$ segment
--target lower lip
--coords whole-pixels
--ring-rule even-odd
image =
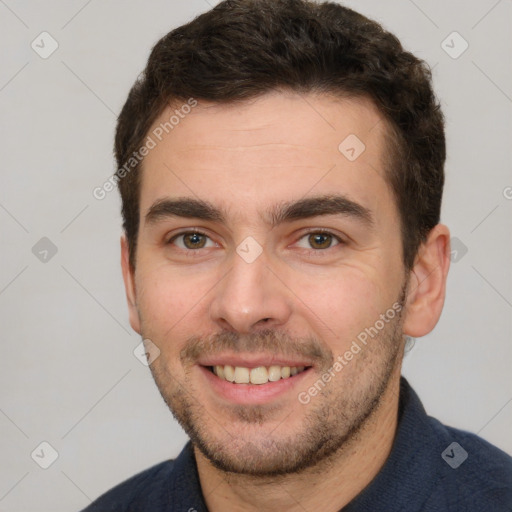
[[[227,381],[218,377],[211,371],[207,368],[203,366],[199,366],[200,370],[206,378],[209,385],[216,395],[232,403],[251,405],[266,404],[285,394],[302,382],[311,369],[311,367],[294,376],[277,381],[259,385],[251,384],[238,384]]]

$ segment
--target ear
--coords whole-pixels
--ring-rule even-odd
[[[129,312],[129,318],[131,327],[138,333],[141,334],[140,323],[136,300],[136,291],[134,275],[135,271],[130,264],[129,257],[129,249],[128,242],[125,235],[123,235],[120,240],[121,244],[121,264],[124,283]]]
[[[432,331],[440,318],[445,298],[447,276],[450,264],[450,231],[445,225],[438,224],[430,232],[427,239],[420,247],[413,268],[410,273],[410,277],[407,296],[406,312],[403,329],[404,334],[417,338],[425,335]]]

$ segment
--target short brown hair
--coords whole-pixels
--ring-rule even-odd
[[[153,48],[144,71],[132,87],[118,120],[115,141],[115,154],[119,170],[141,146],[151,126],[170,101],[186,101],[191,98],[227,103],[250,99],[274,90],[285,89],[302,93],[316,92],[368,98],[374,102],[390,127],[390,144],[386,174],[400,214],[404,266],[411,270],[419,247],[433,227],[439,222],[444,179],[445,141],[443,116],[431,85],[431,71],[425,63],[403,49],[397,38],[379,25],[352,10],[332,2],[317,3],[304,0],[226,0],[207,12],[164,36]],[[134,269],[139,221],[140,181],[141,164],[137,164],[132,171],[121,175],[118,182],[122,200],[123,226],[128,240],[131,264]]]

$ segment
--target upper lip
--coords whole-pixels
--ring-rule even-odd
[[[307,367],[312,366],[311,362],[305,359],[292,358],[292,357],[276,355],[250,354],[244,354],[229,355],[217,355],[198,359],[198,364],[205,366],[222,366],[229,365],[235,367],[244,367],[249,368],[277,366],[281,366],[298,367],[302,366]]]

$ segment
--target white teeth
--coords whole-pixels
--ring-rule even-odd
[[[235,371],[233,367],[229,365],[225,365],[224,368],[224,379],[230,382],[234,382],[235,378]]]
[[[250,376],[249,369],[244,367],[235,367],[234,375],[235,381],[238,384],[245,383],[249,383],[250,381]]]
[[[267,383],[269,379],[269,375],[267,369],[264,367],[259,367],[251,369],[250,374],[250,382],[253,384],[263,384]]]
[[[273,382],[277,381],[281,379],[281,367],[279,366],[270,366],[268,372],[268,380],[272,382]]]
[[[212,368],[214,374],[221,379],[234,383],[241,384],[265,384],[269,382],[274,382],[291,377],[305,370],[305,366],[297,367],[281,366],[275,365],[268,367],[263,366],[250,369],[245,367],[234,367],[230,365],[217,365]]]
[[[224,378],[224,367],[222,366],[215,366],[215,370],[214,373],[219,377],[222,379]]]

